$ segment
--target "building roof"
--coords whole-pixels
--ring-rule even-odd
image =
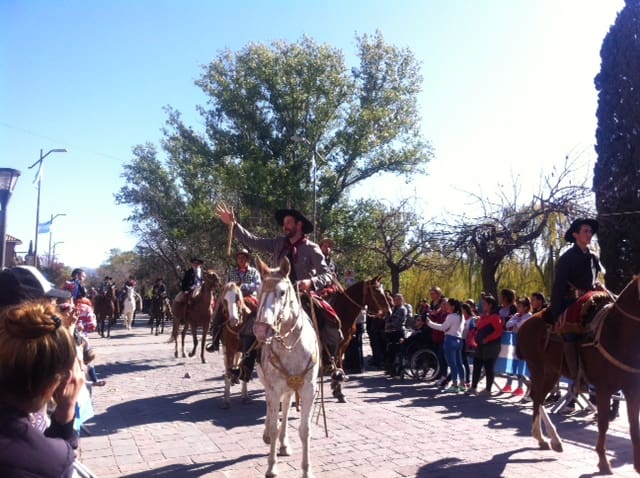
[[[11,234],[6,234],[6,242],[9,243],[16,243],[17,245],[21,245],[22,243],[23,242],[19,239],[15,237],[10,235]]]

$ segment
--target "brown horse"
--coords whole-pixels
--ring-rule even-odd
[[[106,336],[110,338],[110,331],[112,324],[114,324],[119,314],[118,301],[116,295],[115,285],[98,292],[93,301],[94,307],[94,311],[97,321],[97,330],[102,337],[105,337],[105,322],[106,324]]]
[[[610,395],[621,389],[626,399],[635,470],[640,474],[640,431],[639,422],[640,400],[640,355],[636,347],[640,340],[640,280],[635,276],[604,316],[597,316],[592,323],[592,337],[581,342],[579,356],[586,380],[595,387],[598,413],[598,437],[596,449],[599,458],[598,466],[601,473],[611,473],[611,467],[606,455],[605,440],[609,422]],[[547,308],[524,323],[518,331],[517,354],[526,360],[531,374],[531,386],[530,393],[534,407],[532,432],[542,449],[548,449],[549,445],[542,435],[540,419],[544,421],[547,432],[551,437],[551,447],[556,451],[562,451],[562,443],[542,404],[544,399],[561,376],[568,376],[568,370],[562,356],[563,344],[559,338],[554,340],[550,335],[549,328],[543,317],[551,311]]]
[[[206,363],[205,354],[205,349],[206,335],[208,334],[212,316],[215,292],[220,283],[217,273],[214,270],[210,269],[204,272],[204,281],[197,296],[187,301],[174,301],[173,308],[174,321],[171,338],[168,340],[175,343],[175,357],[178,358],[178,346],[177,339],[181,322],[183,326],[181,335],[182,357],[186,357],[184,350],[184,343],[187,330],[191,327],[194,346],[188,357],[194,357],[198,345],[197,332],[198,327],[202,327],[201,352],[201,359],[202,363]]]
[[[341,321],[341,328],[343,339],[339,346],[335,365],[342,370],[344,355],[356,330],[356,318],[367,305],[369,313],[376,316],[383,316],[392,312],[386,298],[380,275],[371,279],[358,282],[339,293],[331,297],[330,302]],[[341,389],[341,382],[332,383],[333,394],[340,402],[344,402],[344,395]]]
[[[242,396],[243,402],[248,402],[247,381],[248,377],[241,375],[241,367],[243,358],[241,333],[246,326],[249,316],[253,313],[245,303],[241,289],[235,282],[229,282],[224,286],[216,305],[222,309],[217,313],[223,313],[224,321],[221,332],[221,339],[223,347],[224,366],[225,370],[224,378],[225,384],[223,402],[223,408],[230,408],[230,389],[233,384],[237,384],[242,380]]]
[[[150,320],[151,332],[153,335],[155,327],[155,335],[162,334],[164,333],[164,322],[172,317],[171,305],[168,298],[158,295],[154,295],[151,300],[150,315]]]

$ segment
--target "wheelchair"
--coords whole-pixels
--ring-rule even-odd
[[[411,378],[421,381],[430,382],[436,379],[440,373],[440,365],[437,355],[434,350],[430,340],[425,340],[421,339],[414,342],[405,347],[397,354],[395,367],[397,376],[402,380],[406,378]]]

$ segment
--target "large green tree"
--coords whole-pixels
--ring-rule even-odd
[[[134,207],[130,220],[146,248],[174,262],[184,262],[189,253],[196,252],[213,262],[224,257],[226,234],[224,226],[213,215],[213,206],[220,198],[235,208],[241,222],[260,233],[275,233],[273,215],[275,209],[291,205],[309,214],[317,206],[317,230],[321,233],[332,230],[333,209],[345,206],[349,188],[379,173],[393,173],[410,177],[424,172],[431,155],[431,148],[421,135],[417,103],[422,79],[418,63],[409,49],[388,45],[379,33],[356,37],[359,66],[348,68],[341,51],[305,37],[294,43],[280,41],[269,44],[250,44],[236,52],[223,51],[205,68],[202,76],[196,83],[208,97],[207,104],[198,108],[206,128],[200,133],[184,123],[179,112],[170,109],[162,145],[166,158],[161,161],[153,145],[135,147],[133,161],[124,168],[125,184],[117,196],[117,202]]]
[[[619,13],[615,22],[604,39],[601,50],[601,69],[594,82],[599,93],[597,116],[596,149],[598,158],[595,166],[593,186],[596,197],[596,205],[601,226],[598,237],[601,248],[601,258],[606,270],[606,284],[610,289],[619,292],[640,268],[640,171],[640,0],[626,0],[625,6]]]

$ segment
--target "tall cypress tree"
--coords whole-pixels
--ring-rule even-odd
[[[606,269],[606,284],[611,290],[619,292],[640,268],[640,0],[626,0],[625,6],[619,13],[603,42],[601,50],[601,70],[594,80],[599,96],[597,115],[596,147],[597,159],[594,172],[594,189],[599,222],[601,226],[598,236],[601,249],[601,260]]]

